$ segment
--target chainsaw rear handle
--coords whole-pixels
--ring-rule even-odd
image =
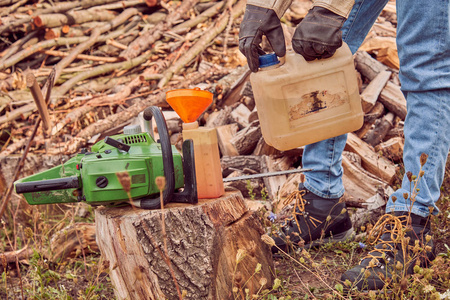
[[[172,150],[165,118],[159,108],[155,106],[152,106],[144,110],[143,116],[146,121],[151,121],[154,117],[157,126],[158,134],[159,132],[163,163],[164,173],[166,184],[163,194],[163,201],[164,205],[171,201],[173,197],[175,186],[175,175]],[[157,209],[161,207],[161,202],[160,197],[152,198],[146,197],[133,202],[135,205],[144,209]]]
[[[36,181],[24,182],[20,182],[15,184],[16,193],[20,194],[21,193],[39,192],[57,190],[67,189],[80,188],[80,184],[79,179],[76,175],[71,177],[61,178]]]

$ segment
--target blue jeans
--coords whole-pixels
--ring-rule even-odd
[[[440,195],[440,187],[443,181],[446,161],[450,145],[450,59],[449,0],[429,0],[425,6],[422,1],[397,0],[397,43],[401,65],[399,74],[403,92],[407,100],[407,115],[404,126],[405,142],[403,160],[405,169],[418,177],[420,168],[420,155],[425,152],[429,158],[423,168],[424,174],[417,187],[419,191],[414,200],[412,207],[410,198],[405,199],[403,195],[411,193],[411,184],[405,174],[401,186],[390,198],[386,207],[386,212],[397,211],[409,211],[421,216],[429,216],[431,206],[433,213],[439,212],[435,204]],[[347,134],[339,136],[306,146],[303,157],[303,167],[315,169],[306,173],[305,187],[312,192],[324,198],[337,198],[343,196],[344,190],[342,181],[343,169],[341,163],[343,150],[346,144]],[[388,0],[357,0],[343,28],[343,39],[349,46],[353,53],[357,50]],[[396,196],[396,202],[392,201],[392,196]]]

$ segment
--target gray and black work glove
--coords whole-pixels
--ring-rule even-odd
[[[328,58],[332,56],[335,52],[342,44],[342,34],[341,29],[346,19],[343,17],[334,13],[328,9],[316,6],[311,9],[305,17],[299,24],[296,29],[292,40],[292,44],[294,51],[300,54],[308,61],[316,59]]]
[[[280,21],[274,10],[251,5],[247,5],[243,20],[240,26],[239,39],[239,49],[247,59],[250,70],[254,72],[258,72],[259,62],[259,55],[265,54],[260,45],[262,41],[262,36],[265,34],[272,48],[277,56],[282,57],[285,55],[286,51],[284,36]]]

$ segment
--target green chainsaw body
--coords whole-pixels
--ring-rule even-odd
[[[136,200],[137,206],[145,208],[158,208],[159,200],[160,191],[156,185],[155,179],[160,176],[166,177],[166,188],[170,189],[164,196],[164,203],[171,201],[189,203],[197,203],[195,175],[193,158],[192,141],[183,143],[183,153],[186,157],[184,162],[182,156],[175,147],[170,145],[165,136],[166,144],[156,142],[149,133],[138,133],[134,134],[122,134],[109,137],[93,145],[90,152],[83,150],[63,164],[40,173],[23,178],[15,182],[16,191],[23,194],[29,204],[43,204],[70,203],[84,201],[93,205],[109,205]],[[181,197],[173,192],[185,186],[185,179],[189,184],[190,188],[185,188],[184,194],[189,193],[188,197]],[[124,175],[130,187],[125,188],[119,179],[118,175]],[[163,140],[162,130],[166,128],[164,119],[163,128],[157,123],[161,138]],[[171,155],[163,155],[164,151],[169,152]],[[159,115],[159,110],[152,113]],[[173,167],[171,164],[168,160],[173,160]],[[151,118],[150,111],[146,115]]]

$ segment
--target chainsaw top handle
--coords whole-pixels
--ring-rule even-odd
[[[143,116],[146,121],[151,121],[154,117],[157,127],[160,138],[161,149],[163,162],[165,181],[166,181],[165,188],[163,192],[163,201],[164,205],[171,201],[173,197],[175,186],[175,174],[174,167],[172,150],[168,131],[165,119],[162,113],[159,108],[155,106],[151,106],[144,110]],[[160,197],[152,198],[148,197],[146,198],[140,198],[138,206],[144,209],[157,209],[161,207],[161,201]],[[151,133],[148,134],[152,135]]]

